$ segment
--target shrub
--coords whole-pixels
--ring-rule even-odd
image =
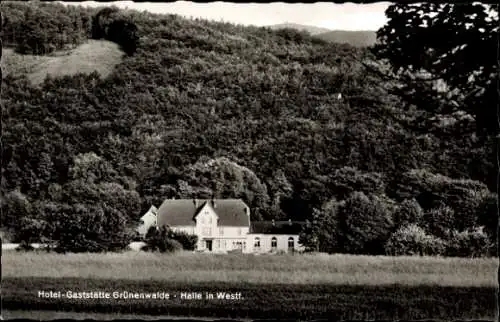
[[[159,229],[152,227],[149,229],[146,235],[145,240],[146,245],[142,249],[146,251],[159,252],[163,253],[168,252],[175,252],[183,249],[183,245],[178,241],[172,238],[172,231],[164,226]]]
[[[409,224],[399,229],[393,234],[391,236],[385,245],[385,250],[387,254],[396,256],[401,255],[442,255],[446,248],[446,243],[441,239],[426,233],[424,229],[414,224]]]
[[[16,246],[16,251],[33,251],[36,249],[30,244],[25,242],[21,242],[17,248]]]
[[[498,197],[493,192],[491,194],[484,196],[480,204],[478,211],[478,220],[479,226],[484,226],[485,232],[489,235],[491,243],[497,243],[498,218]]]
[[[494,249],[494,245],[490,242],[489,237],[484,231],[484,227],[478,227],[460,232],[454,230],[447,244],[446,255],[456,257],[481,257],[489,255],[492,255],[492,250]]]
[[[170,235],[169,233],[169,238],[176,241],[180,243],[180,244],[184,250],[195,250],[198,241],[198,237],[196,235],[192,235],[185,232],[179,231],[173,231]]]
[[[179,241],[167,238],[165,242],[165,246],[166,252],[175,252],[183,250],[183,246]]]

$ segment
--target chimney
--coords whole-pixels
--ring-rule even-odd
[[[215,209],[217,206],[217,204],[215,200],[213,198],[212,200],[213,208]]]
[[[292,222],[290,218],[288,221],[289,225],[292,225]]]
[[[272,226],[275,226],[275,221],[276,220],[272,219]]]
[[[198,206],[198,200],[197,199],[193,199],[194,206],[197,208]]]

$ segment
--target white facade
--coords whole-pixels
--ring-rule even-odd
[[[157,226],[157,208],[153,206],[148,210],[148,212],[142,216],[140,220],[141,222],[140,226],[137,228],[137,232],[142,236],[145,236],[150,227],[155,226],[153,227]]]
[[[199,212],[195,219],[195,226],[176,226],[170,227],[174,230],[181,231],[191,234],[194,234],[198,236],[198,241],[197,250],[203,250],[217,252],[225,252],[241,248],[242,252],[247,245],[247,235],[249,232],[249,227],[218,226],[218,222],[219,218],[215,210],[207,203]]]
[[[278,224],[272,221],[272,230],[264,230],[251,225],[249,219],[249,209],[246,205],[238,211],[244,210],[245,220],[234,221],[231,216],[237,216],[231,211],[238,208],[227,209],[220,209],[219,214],[226,217],[220,219],[217,210],[219,202],[205,202],[201,209],[197,209],[196,201],[192,204],[185,200],[182,208],[172,208],[162,214],[176,214],[172,216],[177,219],[169,225],[172,230],[198,236],[197,250],[218,253],[224,253],[232,251],[240,251],[244,253],[255,253],[292,252],[301,251],[305,248],[299,244],[299,236],[288,229],[289,234],[279,229]],[[143,223],[138,230],[145,235],[150,226],[163,225],[159,214],[162,210],[158,211],[153,206],[141,219]],[[183,210],[193,207],[192,212]],[[267,224],[265,222],[259,222],[255,225]],[[291,220],[284,225],[292,225]],[[224,222],[224,225],[220,225],[220,221]],[[175,201],[169,201],[170,205]],[[233,223],[240,226],[232,226]]]
[[[303,251],[304,247],[299,243],[299,235],[283,234],[249,234],[247,237],[247,243],[249,246],[247,252],[256,253],[269,253],[281,251],[288,252],[292,252]]]

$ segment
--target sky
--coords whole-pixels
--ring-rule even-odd
[[[156,13],[171,13],[193,18],[200,17],[205,19],[249,25],[263,26],[284,23],[293,23],[316,26],[336,30],[378,30],[386,23],[385,10],[391,4],[387,2],[379,2],[371,4],[362,4],[346,3],[342,4],[326,3],[303,3],[295,4],[279,2],[263,3],[239,3],[221,2],[199,3],[184,1],[157,3],[125,1],[105,2],[86,1],[77,3],[61,2],[67,4],[77,4],[89,6],[101,6],[112,5],[122,8],[127,8]]]

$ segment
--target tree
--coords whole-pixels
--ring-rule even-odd
[[[272,198],[271,205],[272,218],[276,219],[285,218],[286,215],[282,209],[282,205],[283,201],[292,197],[293,191],[293,187],[286,176],[282,169],[278,169],[268,181],[267,180],[267,185],[270,197]]]
[[[353,167],[343,167],[336,170],[333,175],[330,181],[333,186],[333,191],[337,194],[337,198],[344,199],[354,192],[356,191],[368,194],[376,194],[380,195],[385,193],[385,185],[381,174],[377,173],[364,173]]]
[[[389,22],[377,32],[378,44],[374,46],[373,51],[378,58],[389,62],[393,72],[398,75],[406,73],[414,75],[429,73],[436,79],[442,79],[449,88],[447,93],[456,93],[453,98],[457,103],[454,108],[461,109],[475,117],[478,132],[497,134],[498,124],[496,112],[498,97],[496,90],[497,68],[497,52],[499,25],[498,20],[498,7],[493,5],[489,6],[478,3],[452,4],[417,3],[419,4],[393,4],[385,11]],[[451,112],[434,110],[433,113]],[[454,105],[446,105],[450,108]]]
[[[395,228],[399,228],[403,226],[406,226],[410,224],[414,224],[418,225],[422,222],[424,214],[423,210],[418,203],[414,198],[410,199],[405,199],[400,205],[393,215],[393,219]]]
[[[116,7],[107,7],[100,10],[94,17],[92,27],[92,38],[97,39],[103,38],[114,42],[121,46],[127,54],[132,55],[136,50],[139,38],[137,34],[138,29],[135,23],[119,9]]]
[[[1,197],[1,208],[2,216],[0,216],[0,226],[9,230],[13,231],[13,232],[23,225],[21,222],[24,218],[28,218],[32,212],[32,204],[26,195],[25,195],[18,190],[14,190],[7,193]]]
[[[71,179],[81,179],[87,182],[92,183],[97,183],[101,181],[105,181],[110,182],[115,180],[117,175],[116,171],[112,167],[107,161],[93,152],[86,153],[79,154],[74,157],[73,164],[69,169],[69,175]]]
[[[20,224],[15,234],[15,239],[20,243],[21,249],[31,249],[31,243],[38,243],[44,241],[44,237],[48,229],[49,223],[42,219],[38,219],[26,217],[20,219]]]
[[[453,209],[444,204],[435,208],[431,209],[424,214],[424,223],[426,231],[427,231],[433,235],[446,240],[446,239],[450,238],[452,232],[455,226],[456,218],[455,213]]]
[[[384,253],[384,244],[389,237],[393,227],[391,207],[383,198],[376,196],[368,196],[361,192],[354,192],[339,209],[338,218],[339,244],[344,253],[378,255]]]
[[[135,236],[135,229],[138,225],[138,215],[141,204],[139,195],[135,190],[126,188],[118,182],[126,180],[118,175],[111,165],[103,158],[92,152],[75,156],[74,161],[70,168],[70,180],[62,186],[56,185],[51,185],[49,191],[50,201],[38,203],[38,214],[47,222],[54,226],[46,235],[46,238],[53,240],[56,250],[62,252],[92,252],[117,251],[125,249]]]
[[[341,204],[336,199],[332,199],[321,206],[321,209],[313,209],[312,222],[309,222],[299,236],[299,241],[306,249],[306,251],[315,251],[331,253],[340,252],[338,241],[339,236],[338,225],[338,211]]]
[[[484,227],[484,230],[489,237],[492,244],[497,245],[497,240],[499,225],[498,202],[498,196],[492,193],[491,194],[485,195],[481,201],[478,211],[479,212],[478,219],[478,224]]]
[[[74,204],[72,205],[62,205],[60,213],[57,216],[57,225],[54,230],[55,250],[61,252],[93,252],[120,251],[125,249],[133,239],[135,235],[133,227],[127,217],[118,211],[105,205]]]
[[[242,198],[252,209],[252,220],[257,220],[262,218],[264,210],[269,206],[269,197],[266,186],[261,181],[253,171],[230,160],[224,157],[214,159],[202,158],[194,164],[186,168],[184,172],[181,180],[178,180],[179,194],[178,198]]]
[[[91,205],[96,204],[105,205],[111,207],[133,221],[139,213],[141,205],[141,200],[139,195],[135,190],[127,189],[118,183],[112,182],[102,182],[97,184],[81,180],[71,180],[63,186],[60,202],[72,204],[87,204]]]
[[[5,171],[1,171],[6,174],[4,175],[5,180],[2,180],[2,186],[3,186],[8,190],[13,190],[17,188],[21,188],[22,182],[22,175],[23,177],[22,171],[14,160],[11,160],[7,165]]]

